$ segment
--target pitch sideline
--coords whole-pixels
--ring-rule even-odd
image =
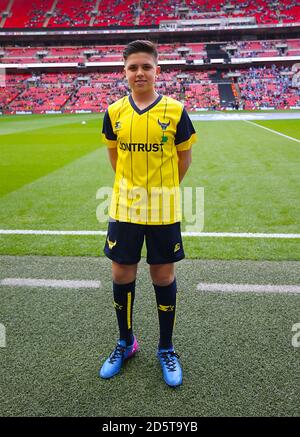
[[[239,293],[270,293],[293,294],[300,294],[300,285],[288,285],[280,284],[276,285],[268,284],[248,284],[238,283],[240,284],[232,283],[199,283],[197,286],[197,290],[207,292],[216,292]]]
[[[266,127],[258,124],[254,122],[247,120],[242,120],[246,123],[248,123],[250,124],[261,128],[283,137],[296,142],[300,143],[300,140],[293,137],[289,136],[277,131]]]
[[[300,285],[289,284],[291,285],[279,284],[275,285],[271,284],[225,283],[198,283],[197,287],[197,291],[212,292],[243,293],[270,293],[293,294],[300,294]],[[25,278],[5,278],[0,281],[0,285],[12,287],[32,287],[53,288],[82,289],[99,289],[101,286],[101,282],[96,280],[65,280],[47,279]]]
[[[295,239],[300,239],[300,233],[257,233],[242,233],[220,232],[182,232],[182,236],[187,237],[195,237],[232,238],[260,238]],[[76,231],[60,230],[38,230],[0,229],[0,235],[48,235],[71,236],[104,236],[108,235],[106,231],[88,231],[80,230]]]

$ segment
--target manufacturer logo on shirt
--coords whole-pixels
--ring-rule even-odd
[[[120,121],[116,121],[115,126],[115,130],[120,130],[121,128],[121,122]]]

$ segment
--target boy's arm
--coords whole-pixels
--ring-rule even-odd
[[[117,136],[113,131],[112,125],[108,110],[106,110],[104,117],[102,131],[104,143],[106,143],[108,147],[107,149],[108,151],[109,160],[110,160],[113,170],[116,171],[116,166],[118,154],[117,149]]]
[[[115,173],[116,171],[116,166],[117,162],[118,154],[117,148],[107,148],[108,152],[109,159],[112,167],[114,171]]]
[[[177,151],[178,157],[178,164],[179,180],[179,184],[182,181],[188,169],[191,164],[192,160],[192,150],[190,147],[190,149],[182,151]]]
[[[175,145],[177,150],[178,162],[179,183],[182,181],[192,161],[192,153],[191,149],[192,145],[196,140],[195,130],[189,117],[187,111],[183,109],[180,120],[178,124],[176,129],[175,140]]]

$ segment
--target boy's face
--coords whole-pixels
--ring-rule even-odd
[[[154,57],[150,54],[142,52],[140,52],[129,55],[125,63],[124,69],[128,83],[132,91],[139,94],[143,94],[154,90],[155,80],[156,76],[160,73],[160,67],[156,65]]]

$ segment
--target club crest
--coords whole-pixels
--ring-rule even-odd
[[[170,119],[168,123],[165,123],[161,122],[158,118],[158,123],[164,132],[166,130],[170,124]]]

